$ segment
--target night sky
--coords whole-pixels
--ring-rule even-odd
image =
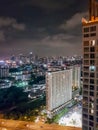
[[[0,0],[0,52],[0,57],[5,56],[9,56],[13,54],[21,54],[19,53],[27,54],[32,51],[34,53],[32,54],[37,54],[40,56],[63,56],[72,55],[76,54],[81,55],[82,49],[82,44],[81,23],[81,18],[87,16],[88,6],[88,0]]]

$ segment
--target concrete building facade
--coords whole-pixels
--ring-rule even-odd
[[[53,72],[47,72],[46,75],[46,96],[47,110],[52,113],[56,112],[57,111],[63,107],[64,107],[66,103],[72,99],[72,69],[70,69],[68,70],[59,71]]]
[[[81,74],[80,66],[73,66],[73,77],[72,75],[73,79],[73,84],[72,82],[73,87],[72,85],[73,90],[78,89],[80,89],[80,72]]]
[[[94,0],[90,0],[89,11],[89,19],[88,21],[84,19],[82,21],[82,25],[83,43],[83,109],[82,120],[83,130],[98,130],[98,3]]]
[[[69,67],[71,70],[72,68],[72,91],[79,89],[80,89],[80,83],[81,71],[81,67],[78,65],[74,65]]]

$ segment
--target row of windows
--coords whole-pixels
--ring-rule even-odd
[[[94,97],[92,96],[89,97],[89,103],[90,101],[89,106],[91,106],[93,109],[94,105]],[[84,105],[87,101],[88,103],[88,98],[87,97],[83,97],[83,103]]]
[[[98,92],[98,86],[94,87],[94,84],[89,84],[89,79],[85,79],[84,81],[83,88],[85,90],[89,90],[93,91],[96,87],[96,92]],[[98,81],[95,83],[98,84]],[[91,81],[92,83],[93,78]],[[93,80],[93,82],[94,82],[94,81]]]
[[[92,27],[88,27],[84,28],[84,32],[91,32],[89,31],[93,32],[91,31],[96,31],[96,26],[90,26]]]
[[[90,54],[92,53],[88,54],[84,54],[84,58],[95,58],[95,54]]]
[[[83,127],[82,130],[95,130],[95,129],[89,126],[89,127],[88,126],[84,126],[89,124],[86,124],[86,122],[85,123],[83,123]],[[98,127],[96,126],[97,129],[96,130],[98,129]],[[85,124],[85,125],[84,125]]]
[[[92,90],[94,90],[95,86],[93,85],[88,85],[84,84],[83,87],[84,88],[88,88],[88,87]],[[97,86],[97,88],[98,88],[98,87]]]
[[[88,89],[92,91],[94,90],[95,86],[93,85],[88,86],[90,85],[83,85],[83,89],[85,90],[89,90]]]
[[[83,130],[88,130],[88,127],[84,125],[84,122],[83,124]],[[86,125],[87,125],[87,124],[86,123]]]
[[[93,121],[94,120],[94,116],[90,115],[89,114],[89,119]],[[88,115],[87,114],[83,114],[84,119],[85,118],[88,118]]]
[[[96,35],[96,33],[92,33],[90,34],[84,34],[84,38],[89,37],[97,36]]]
[[[93,78],[94,76],[95,78],[95,74],[94,73],[90,73],[90,74],[86,72],[85,71],[83,75],[86,77],[88,76]]]
[[[89,83],[90,82],[91,84],[95,84],[95,80],[94,79],[90,79],[90,80],[89,82],[89,79],[84,79],[84,83]],[[96,80],[96,83],[98,83],[98,80]]]
[[[88,94],[88,89],[87,91],[83,91],[83,95],[87,94],[88,95],[89,93],[89,96],[94,96],[94,92],[90,91]]]
[[[85,41],[83,42],[83,46],[95,46],[96,40],[88,40],[90,41]],[[97,42],[98,44],[98,41]]]
[[[84,53],[87,52],[95,52],[95,47],[89,47],[91,48],[87,47],[84,47]]]
[[[90,71],[95,71],[96,68],[94,66],[96,62],[93,60],[84,60],[84,65],[91,65],[89,68]],[[84,71],[86,71],[85,69]]]

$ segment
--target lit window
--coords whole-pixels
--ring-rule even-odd
[[[90,43],[91,46],[95,46],[95,40],[91,40]]]
[[[90,72],[91,71],[95,71],[95,66],[93,65],[89,67]]]
[[[92,110],[91,108],[91,114],[95,113],[94,112],[93,108]]]
[[[51,75],[50,71],[49,73],[48,71],[48,75]]]
[[[91,107],[94,108],[94,104],[92,103],[91,102]]]

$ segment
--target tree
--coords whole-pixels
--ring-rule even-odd
[[[18,106],[16,105],[19,104],[22,102],[28,101],[28,97],[27,93],[23,92],[23,89],[15,86],[11,86],[10,88],[1,89],[0,92],[0,108],[9,108],[14,106]]]

